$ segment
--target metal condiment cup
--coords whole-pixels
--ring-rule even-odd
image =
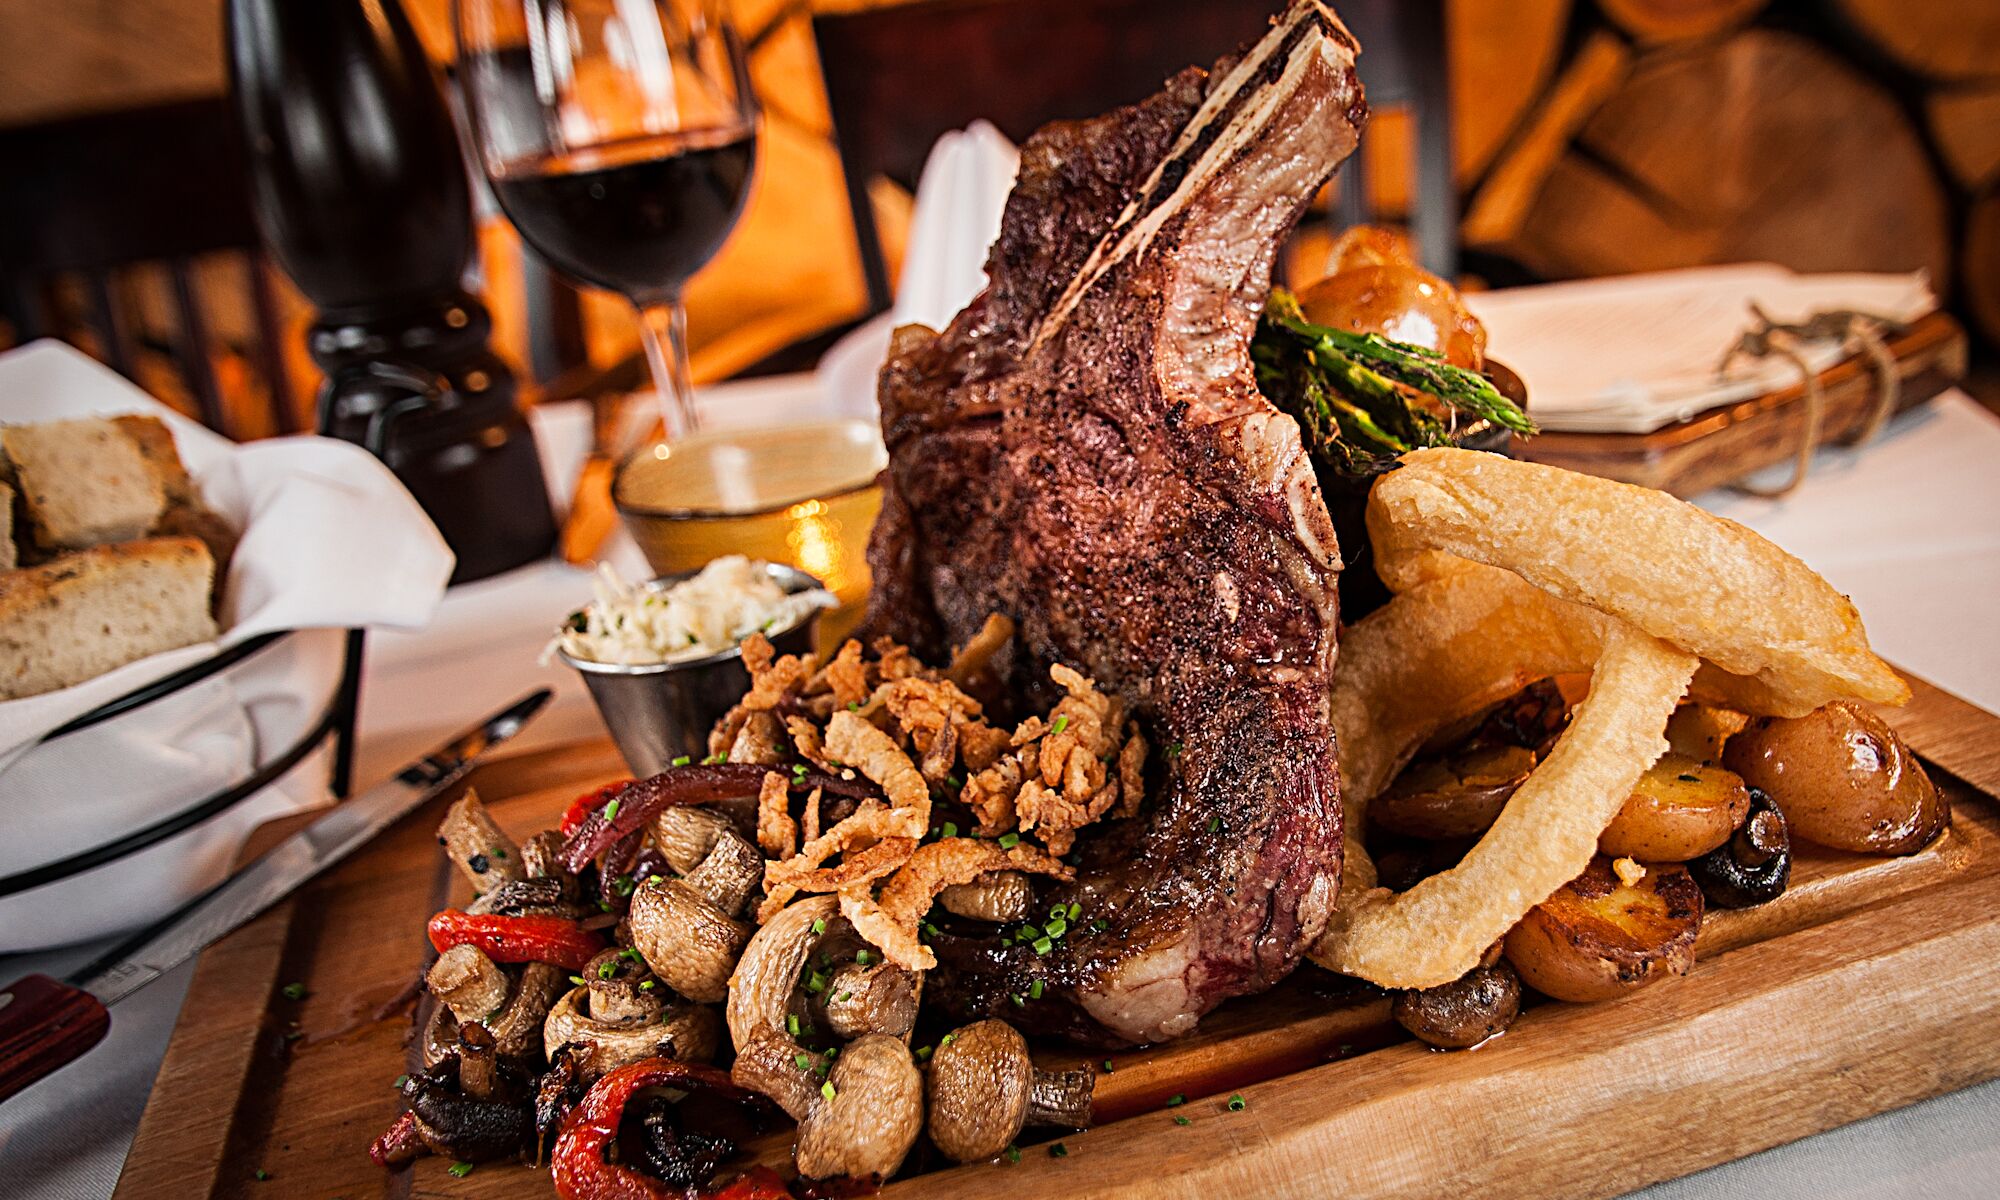
[[[581,674],[618,749],[635,775],[642,778],[661,772],[682,756],[698,761],[707,755],[706,740],[711,728],[748,690],[751,683],[738,646],[700,658],[645,665],[610,664],[579,659],[558,648],[558,656]],[[812,650],[814,628],[820,610],[812,610],[792,625],[765,632],[780,654],[804,654]],[[761,568],[789,594],[821,587],[819,580],[788,565],[765,563]],[[644,586],[649,591],[662,591],[696,575],[694,570],[660,577]]]

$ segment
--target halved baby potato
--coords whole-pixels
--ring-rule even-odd
[[[1723,761],[1750,785],[1768,793],[1784,813],[1793,835],[1839,850],[1889,855],[1911,854],[1932,842],[1950,822],[1949,802],[1939,792],[1914,755],[1879,716],[1858,704],[1837,701],[1796,719],[1760,718],[1729,740]]]
[[[1535,768],[1535,752],[1523,746],[1484,744],[1413,763],[1368,807],[1369,822],[1382,831],[1425,839],[1475,837],[1490,827],[1514,792]]]
[[[1612,857],[1628,857],[1647,862],[1682,862],[1697,858],[1723,844],[1747,816],[1750,806],[1749,790],[1742,779],[1731,771],[1707,765],[1687,755],[1668,752],[1643,774],[1630,798],[1599,838],[1599,852]]]
[[[1530,911],[1505,937],[1505,955],[1527,984],[1556,999],[1581,1003],[1614,998],[1666,977],[1686,974],[1693,966],[1695,941],[1704,908],[1700,889],[1686,868],[1677,864],[1651,865],[1631,885],[1621,881],[1608,857],[1596,856],[1584,873]]]
[[[1665,733],[1671,751],[1705,764],[1715,764],[1721,760],[1727,740],[1744,728],[1749,719],[1745,714],[1726,709],[1690,702],[1681,705],[1670,718]]]

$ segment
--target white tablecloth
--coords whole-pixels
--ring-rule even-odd
[[[1899,418],[1877,443],[1860,452],[1824,451],[1804,488],[1776,503],[1718,494],[1702,502],[1785,545],[1855,598],[1878,650],[1896,663],[1989,709],[2000,710],[2000,634],[1991,623],[2000,586],[2000,420],[1954,392],[1924,410]],[[586,572],[548,562],[453,590],[431,629],[372,638],[363,688],[359,781],[372,783],[439,739],[535,686],[553,686],[557,699],[509,752],[597,735],[602,727],[574,675],[535,661],[553,623],[589,593]],[[2000,1193],[2000,1082],[1916,1105],[1647,1190],[1640,1195],[1675,1200],[1762,1196],[1822,1200],[1987,1198]],[[0,1195],[94,1199],[109,1195],[188,984],[185,968],[118,1005],[110,1038],[83,1061],[0,1107]],[[725,384],[704,398],[714,421],[747,424],[798,416],[817,395],[809,377]],[[553,410],[536,418],[557,495],[566,497],[588,431],[581,410]],[[36,970],[59,974],[87,957],[75,952],[0,960],[7,979]],[[613,561],[635,575],[644,565],[621,533]],[[1690,1110],[1689,1120],[1730,1120],[1731,1114]]]

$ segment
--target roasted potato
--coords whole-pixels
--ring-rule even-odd
[[[1690,702],[1680,706],[1671,717],[1665,729],[1670,751],[1712,766],[1720,761],[1728,738],[1741,731],[1749,720],[1745,714],[1726,709]]]
[[[1910,854],[1930,843],[1949,823],[1949,806],[1911,752],[1877,715],[1856,703],[1834,702],[1797,719],[1758,718],[1727,742],[1723,762],[1749,785],[1767,792],[1781,809],[1794,836],[1836,849],[1887,855]]]
[[[1612,857],[1629,857],[1646,862],[1681,862],[1696,858],[1722,845],[1745,819],[1750,807],[1749,791],[1741,778],[1726,769],[1705,765],[1691,757],[1669,751],[1643,774],[1633,793],[1599,839],[1599,852]]]
[[[1457,980],[1436,987],[1400,992],[1392,1004],[1392,1016],[1408,1032],[1434,1047],[1459,1050],[1476,1046],[1505,1030],[1520,1013],[1521,979],[1504,959],[1487,966],[1479,966]]]
[[[1619,879],[1608,857],[1596,856],[1584,873],[1529,912],[1505,937],[1505,955],[1527,984],[1558,1000],[1585,1002],[1614,998],[1665,977],[1687,974],[1694,962],[1694,943],[1703,910],[1702,893],[1685,867],[1675,864],[1647,866],[1642,878],[1629,885]]]
[[[1387,832],[1428,839],[1440,839],[1479,836],[1494,822],[1510,797],[1534,768],[1536,760],[1533,751],[1514,745],[1480,745],[1411,764],[1369,807],[1369,819],[1376,827]]]

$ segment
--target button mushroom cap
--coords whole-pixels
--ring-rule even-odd
[[[917,1017],[921,976],[885,961],[876,961],[869,964],[851,963],[834,970],[820,996],[825,1024],[835,1036],[847,1041],[872,1032],[903,1039],[913,1028]]]
[[[726,1017],[733,1045],[741,1052],[761,1033],[784,1028],[788,1004],[801,974],[827,928],[838,918],[838,899],[832,894],[807,897],[780,911],[750,938],[735,966],[733,977],[728,980]]]
[[[987,872],[969,883],[948,885],[938,895],[938,902],[955,915],[986,922],[999,923],[1025,920],[1029,914],[1033,897],[1026,875],[1018,871]]]
[[[442,953],[427,973],[426,980],[431,992],[450,1009],[459,1023],[464,1024],[481,1021],[498,1012],[506,1000],[510,987],[506,974],[477,946],[461,944],[452,947]]]
[[[728,816],[709,808],[686,805],[669,805],[656,816],[653,823],[653,840],[674,870],[682,875],[692,871],[708,854],[721,834],[735,829]]]
[[[967,1162],[993,1157],[1015,1141],[1025,1124],[1045,1124],[1076,1128],[1088,1125],[1095,1077],[1093,1071],[1043,1072],[1034,1068],[1023,1035],[1001,1020],[991,1019],[961,1028],[940,1043],[929,1064],[929,1132],[938,1149],[956,1162]]]
[[[523,869],[518,846],[499,828],[474,790],[469,787],[449,808],[438,830],[438,837],[448,856],[478,891],[487,893],[502,884],[522,878]]]
[[[799,1171],[808,1178],[890,1176],[900,1167],[922,1127],[924,1112],[924,1083],[904,1044],[893,1037],[871,1034],[850,1043],[837,1057],[825,1088],[801,1120],[794,1158]]]
[[[627,1064],[654,1057],[670,1057],[688,1061],[707,1061],[713,1057],[720,1038],[720,1022],[712,1009],[697,1004],[671,1003],[663,1005],[651,1019],[599,1020],[585,1012],[591,990],[587,985],[574,988],[551,1007],[543,1029],[543,1045],[552,1062],[565,1044],[590,1045],[583,1072],[594,1077]]]
[[[655,875],[633,893],[628,919],[631,940],[655,975],[688,999],[701,1003],[721,1002],[729,993],[729,980],[750,937],[750,930],[685,880],[666,880]]]

